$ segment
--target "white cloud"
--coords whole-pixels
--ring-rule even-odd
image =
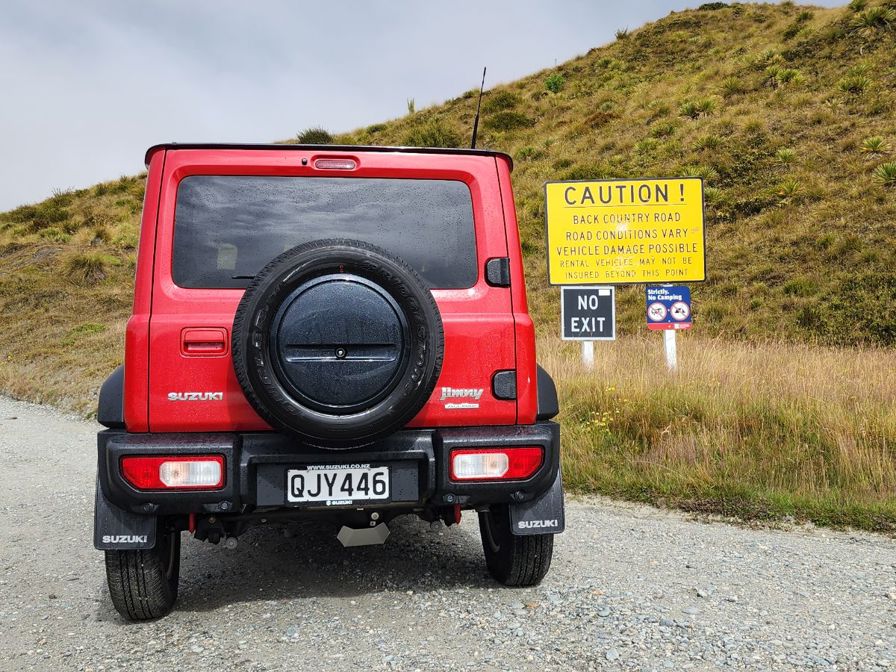
[[[141,170],[144,149],[154,143],[174,140],[262,142],[289,137],[307,126],[322,125],[333,131],[347,130],[404,114],[406,98],[414,97],[419,107],[444,100],[477,86],[483,64],[489,66],[488,87],[564,61],[612,39],[616,27],[634,27],[692,3],[664,0],[623,3],[510,1],[482,2],[464,0],[448,3],[342,1],[316,4],[283,0],[211,0],[142,2],[42,0],[6,0],[0,25],[0,71],[2,150],[0,165],[0,211],[46,197],[56,188],[79,187]]]

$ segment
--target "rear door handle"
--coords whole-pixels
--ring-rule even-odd
[[[188,356],[221,356],[228,353],[228,339],[227,330],[223,328],[187,328],[182,330],[181,345],[181,354]]]

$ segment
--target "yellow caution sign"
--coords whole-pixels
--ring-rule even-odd
[[[657,179],[548,182],[545,187],[549,284],[560,285],[696,282],[705,280],[705,240],[702,178],[670,178]]]

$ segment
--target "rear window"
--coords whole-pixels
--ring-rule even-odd
[[[345,238],[361,240],[379,246],[413,266],[431,288],[467,288],[476,284],[477,268],[471,195],[467,186],[460,181],[360,178],[235,176],[188,176],[180,182],[177,194],[174,238],[173,281],[185,288],[243,288],[273,258],[299,244],[326,238]]]

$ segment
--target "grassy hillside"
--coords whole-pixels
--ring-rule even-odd
[[[896,342],[896,0],[856,0],[847,7],[830,10],[790,5],[709,5],[668,16],[559,66],[485,92],[479,145],[511,152],[516,162],[514,179],[533,312],[537,320],[542,355],[557,371],[563,393],[568,481],[579,487],[639,499],[747,513],[792,513],[825,522],[850,522],[880,529],[896,527],[892,494],[896,489],[896,424],[890,387],[863,382],[895,367],[891,351],[879,350]],[[693,287],[696,328],[682,346],[687,375],[660,379],[643,374],[645,362],[658,356],[658,343],[643,336],[643,287],[622,288],[619,298],[619,332],[630,340],[598,350],[609,358],[592,378],[576,372],[573,352],[557,343],[559,291],[546,286],[542,186],[548,179],[698,175],[706,180],[709,281]],[[62,194],[0,215],[0,389],[17,396],[90,413],[100,381],[121,360],[123,327],[128,314],[143,186],[141,175]],[[331,138],[339,143],[466,146],[475,111],[476,90],[445,103]]]
[[[503,149],[516,157],[515,187],[536,312],[545,328],[555,330],[558,317],[557,291],[546,287],[542,184],[551,179],[698,175],[705,178],[708,222],[708,283],[694,288],[695,314],[701,333],[736,338],[770,338],[838,344],[896,344],[896,234],[896,61],[896,4],[853,3],[852,8],[825,10],[792,6],[745,5],[676,13],[558,67],[489,91],[484,100],[481,145]],[[381,144],[457,144],[467,141],[475,110],[475,90],[464,96],[397,121],[338,136],[338,141]],[[642,330],[643,288],[635,286],[621,295],[621,332]]]

